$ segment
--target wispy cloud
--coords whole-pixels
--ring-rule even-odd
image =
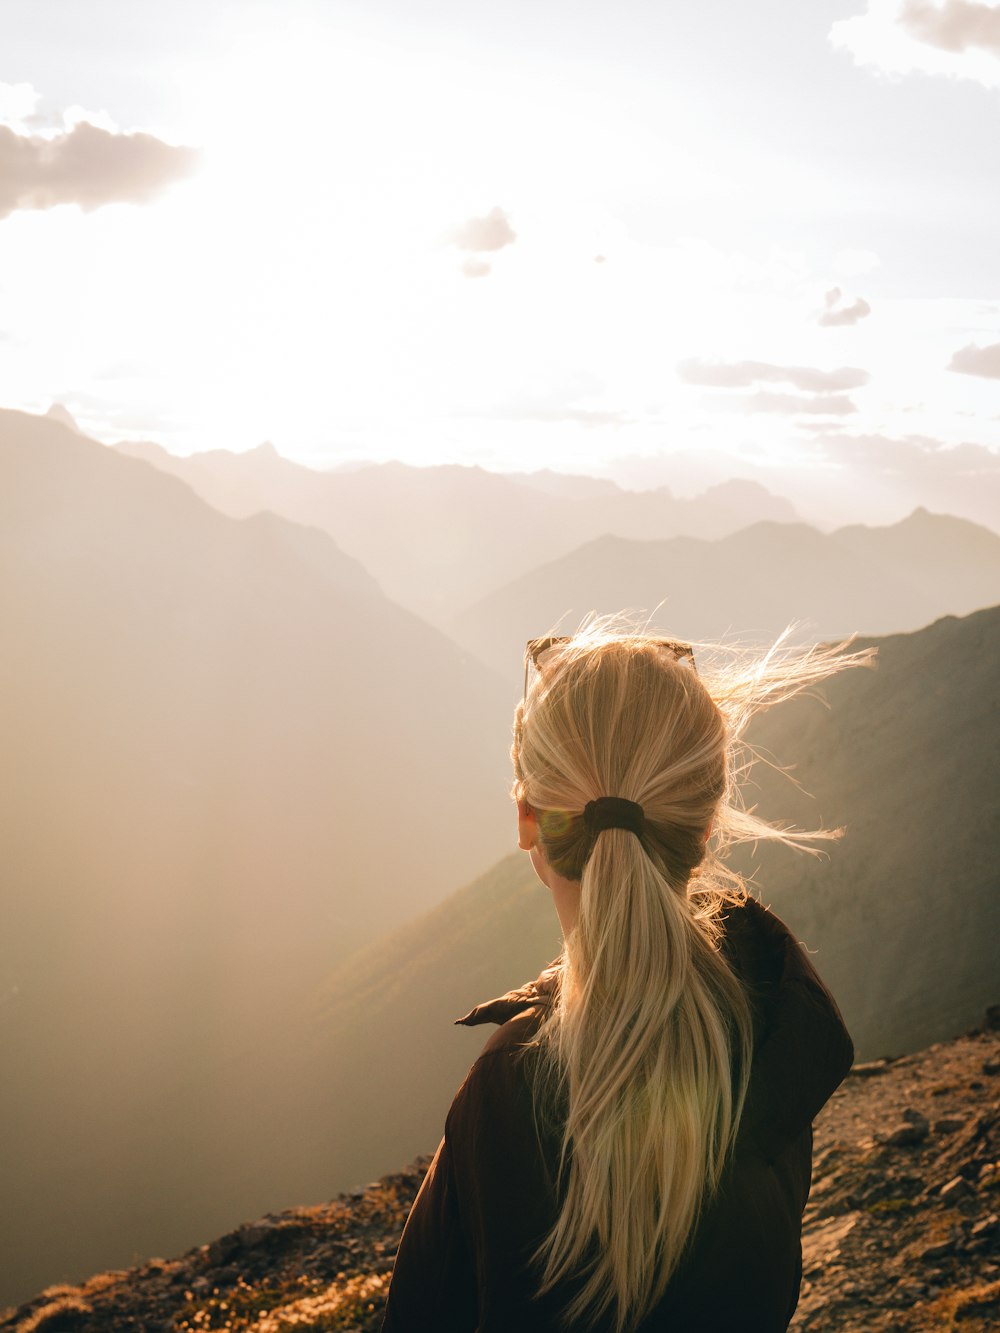
[[[988,486],[993,494],[1000,494],[1000,454],[981,444],[966,442],[953,446],[924,435],[893,437],[876,433],[849,434],[829,433],[818,437],[815,447],[840,463],[848,463],[866,473],[908,480],[960,484],[965,487]]]
[[[899,17],[900,26],[917,40],[948,52],[961,53],[977,47],[1000,57],[1000,7],[978,3],[973,0],[947,0],[940,6],[925,0],[904,0]]]
[[[1000,379],[1000,342],[981,347],[975,344],[966,345],[954,353],[947,368],[952,371],[985,378]]]
[[[744,388],[763,382],[787,383],[798,389],[811,393],[835,392],[861,387],[869,382],[870,376],[864,369],[856,367],[842,367],[828,371],[802,366],[783,366],[778,364],[748,360],[734,362],[712,361],[692,358],[678,362],[677,373],[682,382],[709,387]]]
[[[859,297],[850,304],[844,304],[842,291],[838,286],[827,291],[825,298],[825,307],[818,317],[817,323],[824,327],[837,327],[854,325],[871,314],[871,307],[867,301]]]
[[[492,270],[490,263],[473,255],[469,255],[461,264],[461,272],[467,277],[472,278],[476,278],[488,276]]]
[[[616,426],[634,424],[636,418],[625,413],[616,411],[568,407],[538,408],[515,408],[502,409],[490,414],[496,418],[513,421],[530,421],[555,424],[570,423],[590,427]]]
[[[193,148],[174,146],[146,133],[121,134],[81,121],[67,132],[49,136],[19,134],[8,125],[0,125],[0,219],[18,210],[46,209],[63,204],[75,204],[87,211],[115,202],[145,203],[164,187],[192,174],[200,155]]]
[[[761,390],[751,395],[744,396],[742,400],[747,409],[754,412],[843,416],[857,413],[857,406],[846,393],[820,393],[805,397],[799,395],[775,393]]]
[[[972,79],[990,87],[1000,86],[1000,6],[969,0],[943,0],[943,4],[927,0],[868,0],[866,13],[833,23],[828,36],[833,45],[849,51],[857,64],[881,69],[896,74],[919,72]]]

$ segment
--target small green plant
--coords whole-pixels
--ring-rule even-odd
[[[912,1200],[901,1196],[895,1196],[876,1201],[866,1206],[866,1211],[871,1214],[896,1213],[912,1207]]]

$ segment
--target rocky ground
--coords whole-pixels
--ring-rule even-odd
[[[990,1010],[981,1030],[905,1057],[857,1065],[816,1121],[814,1183],[804,1222],[804,1280],[792,1331],[805,1333],[989,1333],[1000,1326],[1000,1006]],[[427,1164],[426,1160],[325,1205],[270,1215],[175,1259],[153,1259],[132,1271],[103,1273],[78,1286],[54,1286],[18,1309],[0,1312],[0,1333],[202,1333],[205,1329],[281,1333],[338,1330],[377,1330],[400,1231]]]

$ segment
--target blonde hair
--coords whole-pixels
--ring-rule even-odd
[[[722,864],[721,855],[732,842],[765,839],[805,847],[814,839],[838,836],[841,830],[803,831],[773,826],[741,806],[738,784],[754,758],[742,738],[752,714],[801,692],[838,670],[871,662],[872,651],[845,653],[846,644],[795,651],[784,634],[767,654],[715,653],[715,667],[705,670],[705,645],[695,645],[699,671],[647,633],[622,633],[620,620],[592,620],[568,642],[550,648],[514,718],[514,795],[535,811],[544,857],[558,874],[581,883],[579,922],[566,940],[556,997],[533,1042],[540,1054],[534,1102],[562,1106],[561,1205],[555,1224],[537,1251],[541,1294],[569,1280],[576,1292],[564,1311],[567,1325],[580,1326],[610,1314],[618,1331],[637,1324],[656,1307],[719,1183],[735,1141],[748,1086],[753,1034],[748,996],[720,949],[724,907],[747,896],[742,880]],[[581,813],[589,802],[607,794],[639,803],[645,812],[642,836],[618,827],[591,834]]]

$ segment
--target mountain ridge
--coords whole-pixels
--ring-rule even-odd
[[[157,445],[124,442],[115,449],[140,456],[185,481],[220,511],[236,515],[267,507],[293,520],[321,527],[371,571],[389,596],[443,628],[459,607],[545,560],[564,553],[607,528],[648,536],[680,531],[728,532],[746,522],[748,505],[752,514],[795,519],[792,504],[753,482],[734,490],[724,483],[692,499],[678,499],[665,487],[643,492],[628,491],[611,481],[553,473],[495,473],[479,467],[454,464],[419,467],[395,461],[336,472],[319,472],[285,459],[261,456],[257,449],[239,455],[218,449],[179,459]]]
[[[725,640],[734,634],[758,643],[775,639],[793,620],[807,626],[814,639],[844,638],[855,632],[884,634],[914,630],[945,614],[964,614],[1000,601],[1000,536],[967,520],[917,510],[896,524],[881,528],[855,525],[824,534],[806,523],[778,523],[764,518],[719,538],[684,535],[658,540],[603,534],[569,553],[541,565],[464,608],[446,623],[451,635],[484,661],[503,662],[513,671],[516,646],[559,625],[562,633],[574,629],[588,613],[656,609],[655,626],[674,636],[694,641]]]

